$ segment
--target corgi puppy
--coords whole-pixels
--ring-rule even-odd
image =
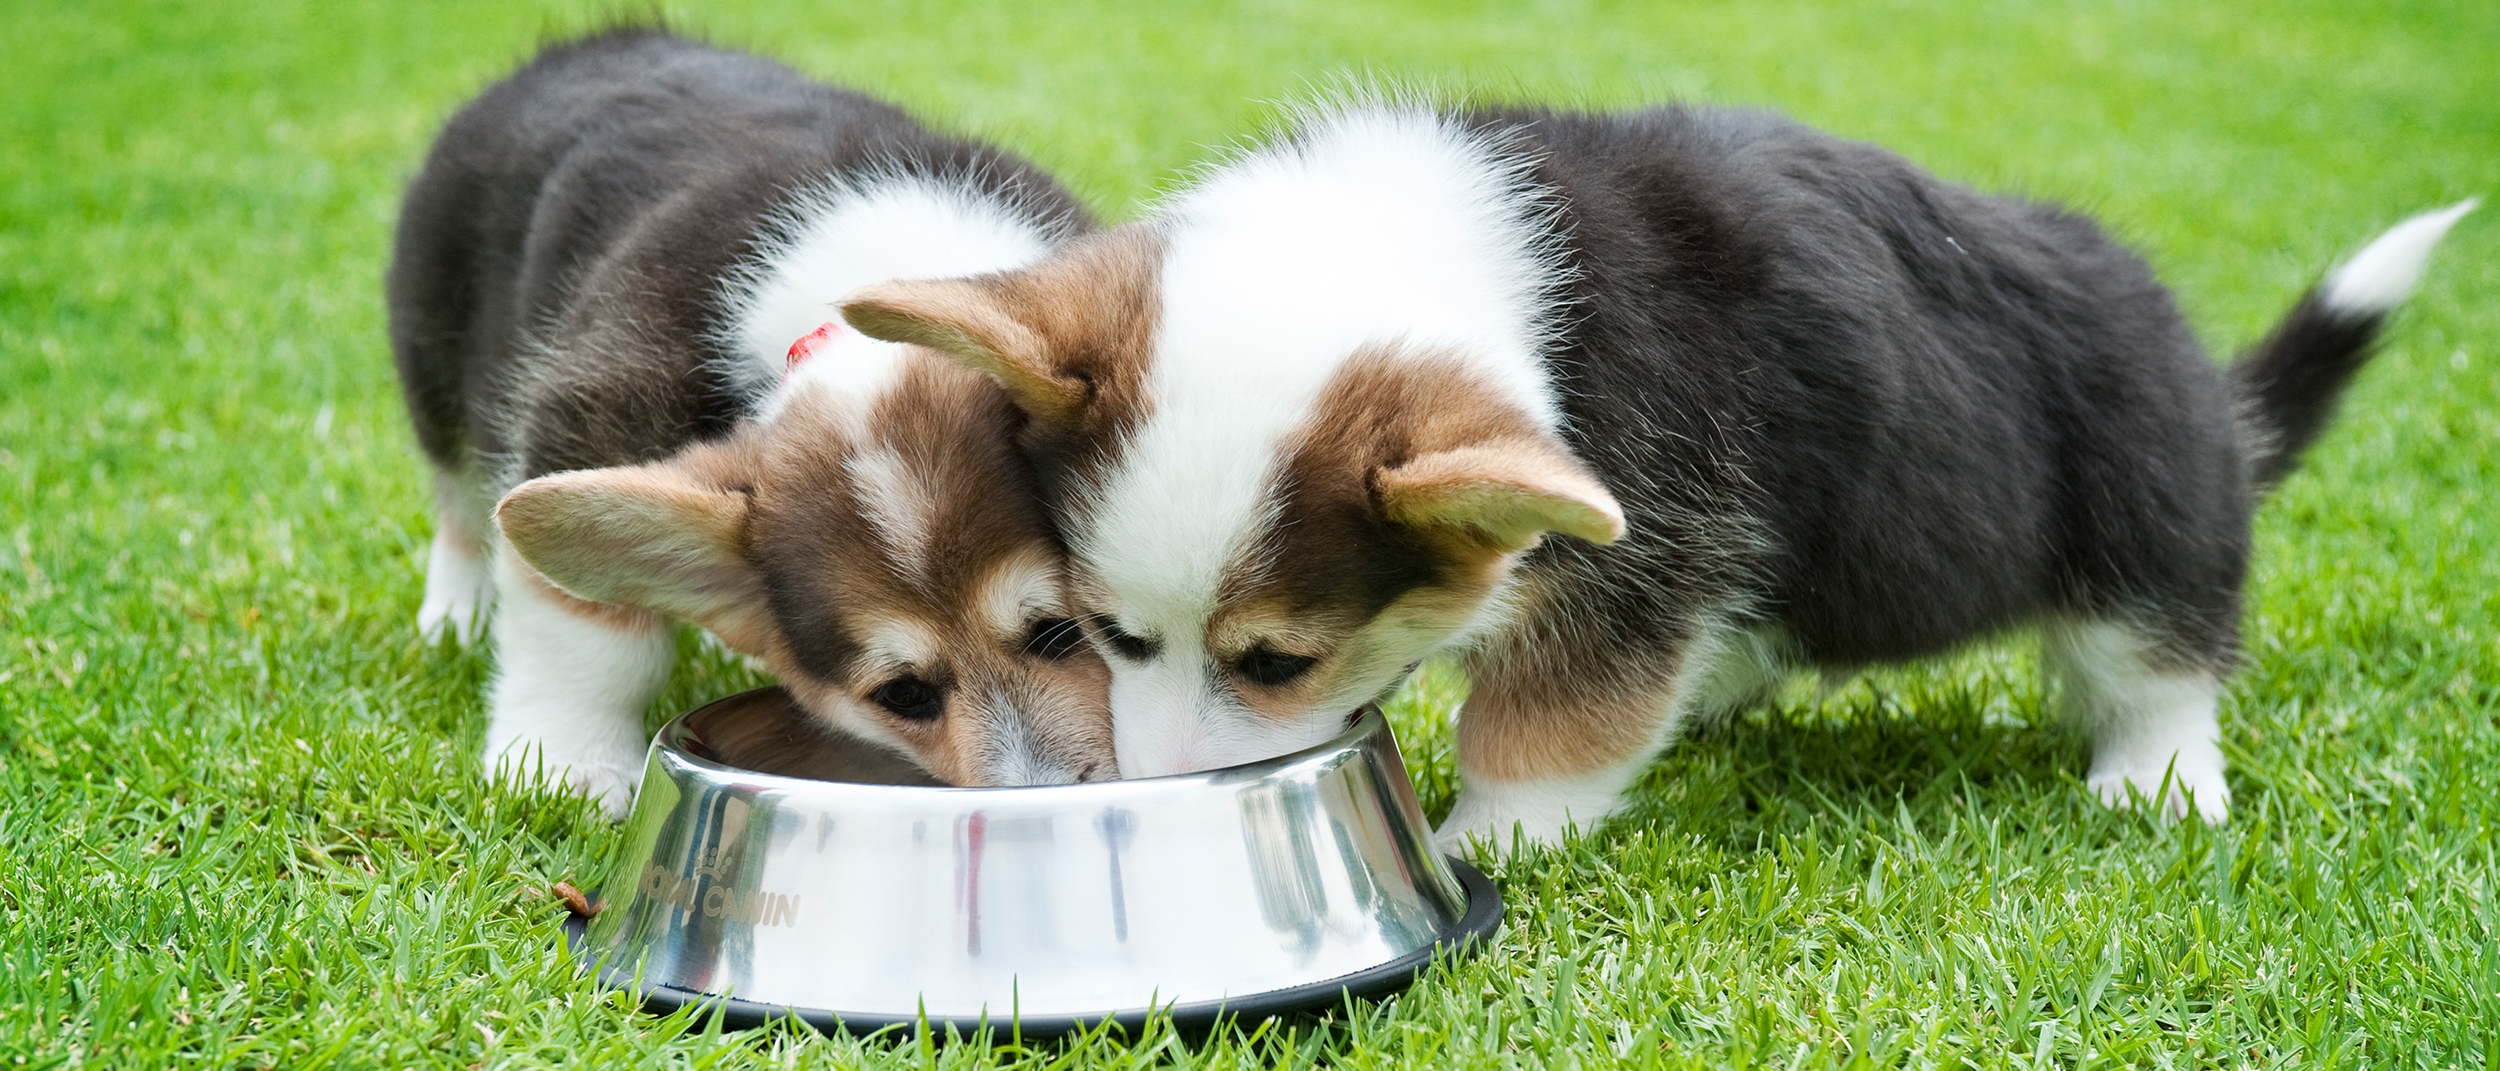
[[[1676,106],[1619,114],[1361,104],[1331,112],[1206,174],[1148,219],[1066,244],[1035,266],[963,279],[879,284],[846,298],[844,316],[870,336],[939,348],[999,381],[1032,420],[1022,431],[1069,544],[1078,612],[1110,661],[1117,761],[1126,777],[1226,766],[1319,743],[1428,655],[1456,653],[1473,679],[1456,740],[1462,791],[1440,837],[1546,840],[1607,815],[1684,720],[1753,702],[1790,674],[1925,656],[2012,626],[2037,625],[2066,707],[2091,727],[2090,787],[2104,800],[2220,819],[2228,806],[2215,702],[2234,660],[2252,509],[2309,442],[2463,205],[2401,223],[2305,296],[2269,338],[2226,372],[2208,360],[2147,266],[2079,215],[1944,183],[1894,155],[1757,111]]]
[[[904,752],[935,777],[961,785],[1034,784],[1113,776],[1104,666],[1069,619],[1062,547],[1011,434],[1023,417],[991,380],[935,354],[867,338],[839,324],[832,300],[878,279],[1014,269],[1091,225],[1082,206],[1035,166],[989,146],[934,134],[884,102],[817,84],[778,64],[646,29],[621,29],[550,48],[451,120],[407,195],[388,281],[393,343],[417,437],[435,466],[439,517],[418,624],[427,635],[473,636],[492,607],[495,657],[485,764],[504,778],[558,777],[621,818],[644,765],[644,713],[675,661],[670,618],[691,622],[778,675],[805,708],[828,724]]]

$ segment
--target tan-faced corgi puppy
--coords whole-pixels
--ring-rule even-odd
[[[407,197],[388,283],[396,354],[417,435],[436,467],[440,517],[419,627],[469,637],[492,607],[496,664],[484,761],[507,778],[553,774],[621,816],[643,767],[645,710],[675,661],[669,618],[693,622],[771,669],[816,717],[909,754],[932,775],[962,785],[1051,783],[1114,776],[1103,665],[1071,622],[1062,547],[1011,434],[1024,418],[992,381],[931,352],[870,339],[838,322],[832,299],[878,280],[1018,268],[1090,225],[1084,209],[1033,165],[986,145],[939,136],[878,100],[814,83],[775,63],[646,30],[621,30],[550,48],[453,118]]]
[[[2089,786],[2115,805],[2137,797],[2219,818],[2227,803],[2214,703],[2233,661],[2252,507],[2306,445],[2462,206],[2403,223],[2334,274],[2228,374],[2211,364],[2146,266],[2079,215],[1945,184],[1895,156],[1755,111],[1676,107],[1620,114],[1362,105],[1331,111],[1205,175],[1152,218],[1077,241],[1018,272],[875,286],[846,300],[845,316],[870,335],[942,348],[1000,381],[1034,420],[1024,431],[1071,549],[1077,603],[1112,664],[1116,751],[1126,777],[1223,766],[1318,743],[1434,653],[1462,656],[1473,682],[1457,738],[1463,790],[1441,836],[1546,839],[1607,814],[1684,718],[1738,707],[1790,673],[1922,656],[2010,626],[2039,625],[2064,699],[2096,739]]]

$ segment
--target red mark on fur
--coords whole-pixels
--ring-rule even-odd
[[[798,368],[801,363],[813,356],[832,340],[841,330],[840,321],[826,322],[814,331],[794,342],[787,352],[784,374],[785,379]]]

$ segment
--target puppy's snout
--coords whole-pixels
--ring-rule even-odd
[[[983,689],[980,714],[966,727],[972,730],[965,742],[975,758],[970,764],[985,784],[1007,786],[1062,784],[1091,780],[1115,766],[1109,740],[1107,708],[1101,701],[1035,682],[1014,682]]]

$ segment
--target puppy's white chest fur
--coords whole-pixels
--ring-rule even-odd
[[[1052,238],[993,199],[918,175],[870,175],[828,180],[793,201],[772,223],[757,255],[727,283],[722,304],[730,311],[725,351],[735,356],[723,372],[751,402],[759,420],[772,420],[797,390],[821,389],[840,399],[871,399],[890,386],[902,359],[902,346],[867,337],[840,324],[838,298],[864,286],[892,279],[928,278],[1012,269],[1032,263],[1047,252]],[[791,365],[792,346],[830,324],[836,329],[804,361]]]

